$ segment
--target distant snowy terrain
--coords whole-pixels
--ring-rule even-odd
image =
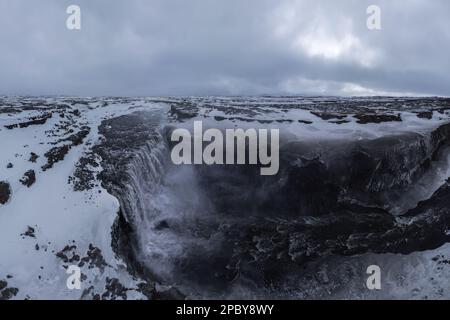
[[[446,181],[450,176],[450,100],[437,98],[236,97],[86,98],[50,97],[0,97],[0,299],[173,299],[196,298],[297,298],[314,299],[341,298],[371,299],[384,298],[450,299],[450,183]],[[175,166],[170,161],[170,131],[179,127],[191,129],[195,120],[202,120],[206,128],[280,128],[282,136],[280,174],[266,179],[256,175],[254,168],[245,166]],[[380,265],[382,272],[382,291],[370,291],[365,287],[366,267],[372,264]],[[82,290],[68,290],[66,269],[73,264],[82,269]]]

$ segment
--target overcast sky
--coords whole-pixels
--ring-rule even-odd
[[[423,95],[450,95],[450,1],[446,0],[285,0],[38,0],[0,0],[0,94],[48,95],[256,95],[260,94]],[[81,6],[81,31],[71,31],[66,28],[66,9],[71,3]],[[381,31],[371,31],[366,28],[366,9],[371,3],[381,6]]]

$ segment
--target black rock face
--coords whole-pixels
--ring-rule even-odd
[[[400,115],[399,114],[395,115],[385,114],[358,114],[354,117],[358,119],[358,123],[362,124],[373,123],[377,123],[390,122],[394,121],[401,122],[402,120]]]
[[[443,125],[431,133],[431,138],[421,134],[407,133],[370,140],[321,142],[289,142],[280,148],[280,170],[276,176],[268,177],[259,176],[257,166],[196,166],[199,180],[208,196],[214,203],[220,212],[257,212],[262,216],[272,216],[281,214],[285,217],[312,216],[319,216],[330,213],[344,203],[356,203],[368,207],[377,207],[384,210],[389,210],[394,193],[400,195],[418,180],[429,168],[433,160],[437,158],[448,143],[450,125]]]
[[[11,195],[11,191],[9,183],[4,181],[0,181],[0,204],[4,205],[5,204],[9,201]]]

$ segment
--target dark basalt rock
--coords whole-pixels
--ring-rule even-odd
[[[298,221],[275,222],[278,235],[287,232],[291,235],[287,238],[292,239],[292,232],[296,233],[298,238],[295,245],[298,252],[295,256],[304,256],[303,252],[308,252],[307,256],[312,257],[316,255],[322,255],[328,251],[335,254],[350,255],[370,251],[380,253],[390,252],[406,254],[417,251],[436,249],[450,240],[450,235],[448,231],[450,227],[450,182],[448,181],[429,199],[424,201],[401,217],[393,217],[388,213],[378,209],[363,208],[355,211],[355,207],[348,207],[321,219],[316,223],[308,224]],[[264,232],[258,235],[265,238]],[[260,230],[269,230],[260,228]]]
[[[155,225],[155,230],[160,231],[158,230],[168,229],[169,227],[168,221],[164,220],[159,222]]]
[[[0,114],[17,114],[22,112],[23,111],[18,108],[14,107],[8,107],[2,106],[4,107],[0,107]]]
[[[90,133],[90,128],[86,126],[83,126],[80,131],[72,135],[65,139],[60,140],[59,142],[69,141],[72,144],[65,144],[59,147],[55,147],[50,150],[44,155],[47,159],[47,164],[42,167],[42,170],[45,171],[53,167],[55,163],[64,160],[65,156],[67,155],[71,148],[82,144],[84,140]]]
[[[33,227],[29,226],[28,226],[26,231],[20,236],[25,237],[36,238],[35,233],[35,229]]]
[[[214,256],[201,257],[206,254],[197,248],[188,249],[176,271],[200,282],[193,274],[185,272],[202,267],[209,270],[215,270],[216,274],[225,273],[219,278],[209,279],[210,283],[220,283],[225,284],[238,272],[241,276],[255,281],[272,283],[283,277],[286,270],[291,270],[322,257],[334,255],[351,256],[368,252],[408,254],[417,251],[435,249],[450,241],[449,227],[450,223],[450,186],[448,182],[428,200],[419,204],[417,208],[398,218],[379,208],[370,208],[353,205],[338,206],[335,211],[319,218],[312,217],[298,218],[266,218],[250,217],[223,221],[220,228],[223,232],[224,241],[213,250]],[[220,261],[216,266],[212,261]],[[237,270],[230,266],[239,266]]]
[[[136,291],[140,292],[141,293],[149,300],[155,300],[154,298],[156,291],[155,285],[143,282],[137,285]]]
[[[11,125],[6,125],[5,128],[9,129],[22,128],[26,128],[32,125],[42,125],[46,123],[48,119],[52,118],[52,113],[47,113],[41,116],[38,116],[30,118],[30,120],[25,122],[20,123]]]
[[[0,301],[5,300],[9,300],[11,299],[18,294],[19,290],[20,289],[14,288],[7,288],[8,284],[6,281],[0,280]]]
[[[57,257],[61,259],[64,263],[70,263],[79,262],[80,260],[80,256],[74,251],[78,248],[74,245],[70,245],[72,246],[67,245],[60,251],[55,254],[56,256]]]
[[[77,109],[70,111],[70,113],[77,117],[80,117],[81,114],[79,110]],[[78,104],[88,105],[88,102],[81,101],[77,101],[77,105]]]
[[[263,120],[260,119],[256,120],[258,123],[263,124],[269,124],[273,123],[273,120]]]
[[[197,106],[187,101],[183,101],[175,104],[172,104],[169,114],[175,120],[182,121],[187,120],[193,118],[197,116],[199,110],[198,110]]]
[[[86,252],[87,256],[91,268],[95,267],[103,271],[106,266],[108,266],[108,265],[105,260],[100,249],[96,247],[89,243],[89,247],[87,253]]]
[[[6,167],[8,169],[10,169],[14,167],[12,163],[8,163]]]
[[[64,145],[59,147],[55,147],[51,149],[46,153],[45,152],[45,156],[47,159],[47,164],[42,167],[43,172],[49,170],[47,169],[53,168],[54,164],[60,161],[64,160],[65,157],[68,153],[70,149],[70,145]]]
[[[310,113],[322,119],[323,120],[339,119],[343,119],[347,117],[344,113],[344,116],[343,114],[324,112],[312,112]]]
[[[2,280],[0,280],[0,291],[6,288],[8,284],[6,281]]]
[[[195,166],[199,181],[209,198],[220,212],[228,213],[239,212],[258,212],[263,216],[270,216],[279,212],[292,216],[319,216],[333,211],[340,202],[353,201],[368,207],[389,209],[395,193],[399,196],[428,170],[432,161],[438,157],[443,147],[448,145],[450,134],[450,125],[443,125],[434,131],[430,138],[421,134],[409,133],[370,140],[326,142],[290,142],[280,147],[280,170],[276,176],[263,177],[258,174],[259,166]]]
[[[428,119],[432,119],[433,115],[433,112],[431,111],[423,111],[425,112],[421,112],[417,113],[417,117],[420,118]]]
[[[123,300],[127,300],[127,291],[130,290],[120,283],[119,279],[113,278],[106,278],[105,292],[101,295],[102,299],[105,299],[116,300],[119,298]]]
[[[186,299],[186,295],[185,295],[176,288],[175,287],[171,287],[167,290],[155,291],[153,298],[155,300],[184,300]]]
[[[354,116],[359,121],[356,121],[360,124],[375,123],[390,122],[395,121],[399,122],[402,121],[401,117],[398,113],[398,115],[380,114],[358,114]]]
[[[239,121],[240,122],[245,122],[249,123],[253,122],[257,122],[261,124],[270,124],[275,122],[280,123],[292,123],[293,121],[294,120],[286,119],[276,119],[272,120],[266,119],[243,118],[244,117],[230,117],[216,116],[215,115],[214,120],[220,122],[226,120],[232,121],[235,122]],[[304,123],[308,123],[306,120]],[[300,119],[299,122],[301,122]]]
[[[9,183],[5,181],[0,181],[0,204],[4,205],[5,204],[9,201],[11,195],[11,191]]]
[[[37,163],[36,162],[39,157],[38,155],[33,152],[31,152],[30,156],[29,161],[33,163]]]
[[[89,153],[80,158],[80,159],[76,165],[76,168],[73,176],[69,177],[69,183],[73,183],[74,191],[84,191],[93,189],[96,185],[96,181],[94,172],[92,168],[96,168],[100,165],[97,162],[93,153]]]
[[[330,121],[330,123],[337,124],[343,124],[350,123],[350,121],[346,120],[339,120],[335,121]]]
[[[72,146],[77,146],[82,144],[84,140],[89,134],[91,129],[89,128],[91,127],[83,126],[80,131],[75,134],[72,135],[67,138],[62,140],[63,141],[68,141],[72,142]]]
[[[67,245],[61,250],[54,255],[67,264],[77,264],[80,268],[86,266],[90,269],[96,268],[103,272],[108,265],[105,260],[100,249],[91,244],[90,243],[87,251],[84,256],[78,250],[77,246],[73,244]]]
[[[30,187],[35,183],[36,179],[35,171],[34,170],[30,170],[25,173],[23,178],[20,181],[21,183],[29,188]]]

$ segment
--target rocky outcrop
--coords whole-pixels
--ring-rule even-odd
[[[29,188],[30,187],[36,182],[36,175],[34,170],[30,170],[26,172],[23,177],[20,181],[21,183]]]
[[[361,124],[374,123],[379,124],[379,123],[396,121],[397,122],[401,122],[402,120],[400,115],[399,114],[395,115],[387,114],[375,114],[371,113],[373,114],[358,114],[354,116],[354,117],[359,120],[357,122]]]
[[[5,128],[9,129],[22,128],[26,128],[33,125],[42,125],[46,123],[51,117],[52,119],[52,113],[46,113],[42,115],[30,118],[28,121],[10,125],[6,125]]]
[[[0,181],[0,204],[4,205],[5,204],[8,202],[11,196],[11,191],[9,183],[5,181]]]
[[[0,301],[5,300],[9,300],[11,299],[18,294],[19,290],[17,288],[9,287],[8,286],[8,282],[5,280],[0,280]]]
[[[170,116],[175,120],[182,122],[182,121],[190,119],[196,117],[199,110],[197,106],[194,104],[188,101],[182,101],[180,102],[174,103],[172,104],[169,112],[169,116]]]
[[[45,156],[47,159],[47,164],[41,167],[43,171],[47,171],[49,169],[53,168],[54,164],[63,160],[68,153],[70,149],[70,145],[64,145],[59,147],[55,147],[51,149],[47,152],[46,151]]]
[[[36,162],[39,157],[36,153],[32,152],[31,151],[29,161],[33,163],[37,163]]]

